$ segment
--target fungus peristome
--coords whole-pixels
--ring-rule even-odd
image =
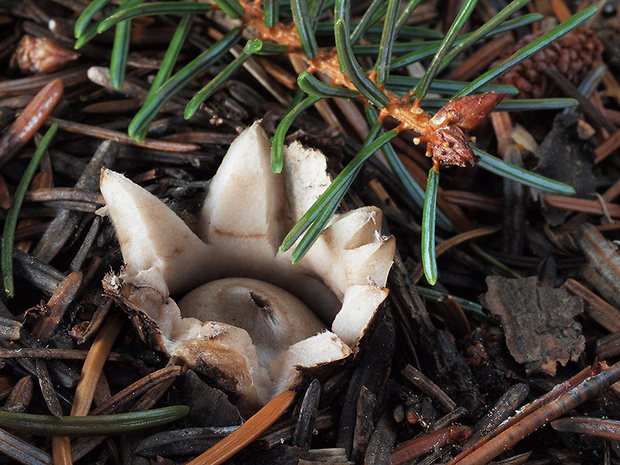
[[[358,350],[358,344],[376,311],[387,296],[386,281],[395,250],[394,238],[380,235],[382,212],[376,207],[364,207],[337,215],[305,257],[296,265],[291,264],[290,253],[281,253],[279,246],[284,236],[331,182],[326,172],[326,160],[323,154],[295,143],[285,149],[283,174],[272,174],[270,164],[270,144],[263,130],[256,122],[234,141],[211,183],[195,233],[178,216],[157,198],[120,174],[103,169],[100,188],[106,203],[103,210],[114,224],[125,264],[120,274],[107,276],[103,283],[106,291],[116,297],[137,318],[144,337],[197,370],[210,375],[219,387],[236,397],[241,410],[252,411],[280,392],[295,385],[304,371],[345,359]]]

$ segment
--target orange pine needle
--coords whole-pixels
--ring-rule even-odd
[[[269,402],[235,431],[192,461],[186,465],[218,465],[227,460],[245,447],[255,439],[274,423],[291,405],[295,397],[295,392],[291,391],[285,391],[277,396]]]
[[[563,0],[552,0],[551,3],[554,13],[559,22],[563,22],[570,18],[572,14],[566,4]]]
[[[90,349],[82,369],[81,377],[77,386],[71,413],[72,416],[83,416],[88,415],[97,383],[105,362],[113,344],[122,326],[122,318],[118,315],[111,315],[107,320],[97,335]]]
[[[120,316],[116,315],[112,315],[107,320],[97,335],[89,351],[83,366],[81,376],[77,386],[73,404],[71,411],[71,416],[84,416],[88,415],[96,387],[105,362],[113,344],[122,326],[122,320]],[[54,463],[61,465],[72,465],[70,439],[66,437],[53,437],[53,449]]]

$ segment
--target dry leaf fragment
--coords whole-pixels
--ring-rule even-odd
[[[524,365],[528,373],[540,372],[555,376],[557,361],[564,367],[569,360],[575,361],[585,348],[585,339],[581,334],[581,325],[574,321],[574,317],[583,312],[583,301],[579,298],[572,296],[565,290],[538,286],[536,277],[521,279],[508,279],[496,276],[489,276],[486,280],[489,291],[481,297],[481,303],[500,319],[505,333],[506,343],[515,360]]]

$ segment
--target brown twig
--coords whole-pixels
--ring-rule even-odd
[[[151,373],[125,388],[101,404],[91,412],[92,415],[116,413],[120,407],[135,399],[152,388],[167,380],[174,379],[180,375],[182,370],[181,366],[171,365]]]
[[[25,197],[26,200],[32,202],[38,202],[57,201],[61,200],[68,201],[73,201],[94,204],[100,206],[104,204],[102,195],[98,193],[86,190],[82,190],[71,188],[56,187],[56,188],[37,189],[36,191],[28,192]]]
[[[450,190],[444,190],[441,195],[441,198],[445,201],[458,206],[474,210],[487,212],[497,214],[501,214],[503,209],[501,200],[473,192]]]
[[[107,320],[100,330],[91,347],[88,355],[83,366],[80,381],[77,387],[71,411],[71,415],[78,416],[83,416],[88,415],[98,379],[111,348],[116,338],[122,327],[123,320],[120,315],[114,314],[109,316]]]
[[[596,354],[598,358],[602,360],[606,360],[612,357],[617,357],[620,353],[620,330],[615,332],[607,335],[600,338],[596,341]]]
[[[586,221],[591,215],[584,213],[579,213],[571,218],[562,225],[561,229],[567,231],[571,231]],[[611,202],[619,196],[620,196],[620,178],[601,195],[602,199],[606,202]]]
[[[40,189],[51,188],[53,185],[53,177],[51,173],[46,171],[41,171],[35,175],[31,183],[29,191],[32,192],[36,191]],[[17,228],[18,230],[35,225],[40,224],[40,219],[27,218],[19,221]],[[15,243],[15,247],[25,252],[29,251],[33,241],[29,239],[30,240],[20,241]]]
[[[599,164],[620,147],[620,130],[619,130],[612,133],[610,137],[602,143],[595,149],[596,157],[594,163]]]
[[[569,19],[572,15],[566,3],[562,0],[551,0],[551,4],[555,15],[559,22],[563,22]]]
[[[87,81],[86,70],[85,66],[70,69],[61,71],[56,73],[39,75],[18,79],[10,79],[0,83],[0,96],[4,97],[12,95],[16,95],[26,93],[34,93],[54,81],[61,80],[66,87],[81,82]]]
[[[4,349],[0,348],[0,359],[7,359],[38,358],[47,359],[70,360],[83,360],[87,358],[88,350],[49,348],[32,348]],[[107,360],[115,362],[126,361],[127,357],[121,354],[112,352],[108,354]]]
[[[580,109],[585,113],[592,124],[598,128],[603,128],[610,133],[614,132],[616,128],[589,99],[584,96],[567,78],[558,71],[551,68],[543,68],[542,71],[549,76],[560,89],[569,97],[576,99],[579,103]]]
[[[450,412],[456,408],[456,403],[438,386],[425,375],[411,365],[406,365],[401,372],[402,375],[426,395],[436,400],[446,412]]]
[[[4,408],[11,411],[16,411],[25,412],[32,399],[34,386],[32,377],[26,376],[17,381],[14,386],[5,403]]]
[[[71,303],[77,293],[82,281],[82,272],[73,272],[63,281],[47,303],[46,307],[49,311],[49,315],[45,318],[41,319],[36,325],[33,331],[33,335],[39,339],[42,346],[46,344],[57,327],[70,303]]]

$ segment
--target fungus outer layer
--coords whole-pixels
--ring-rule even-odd
[[[294,387],[305,373],[321,371],[357,352],[360,340],[388,292],[385,288],[395,249],[394,239],[380,234],[382,212],[376,207],[365,207],[336,215],[317,242],[299,264],[291,265],[290,254],[278,250],[283,237],[328,186],[331,181],[326,172],[326,159],[321,153],[295,143],[285,149],[283,174],[272,174],[270,166],[270,143],[256,122],[234,141],[212,181],[195,233],[160,200],[122,175],[106,169],[102,171],[101,190],[107,205],[101,210],[111,218],[117,233],[125,265],[120,274],[106,276],[103,287],[133,315],[142,336],[170,355],[181,359],[235,398],[242,410],[253,411],[282,391]]]

